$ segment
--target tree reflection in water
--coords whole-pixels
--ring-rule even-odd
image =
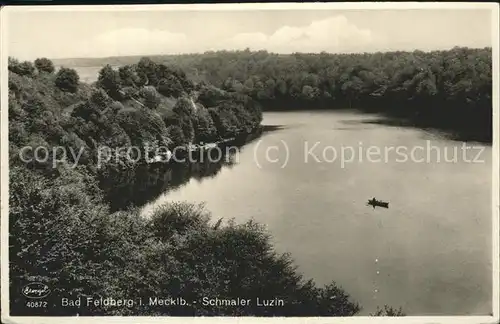
[[[121,210],[136,206],[141,206],[154,200],[163,193],[179,188],[186,184],[193,178],[199,181],[202,181],[207,178],[213,178],[225,167],[233,167],[236,163],[235,154],[235,150],[229,150],[221,149],[222,154],[219,159],[218,150],[207,151],[195,157],[196,162],[177,162],[146,164],[139,165],[133,170],[127,170],[123,177],[124,181],[118,185],[108,188],[105,193],[111,203],[111,209],[114,211]]]

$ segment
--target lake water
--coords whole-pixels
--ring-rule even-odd
[[[350,112],[292,112],[288,113],[265,113],[263,124],[282,126],[245,146],[236,157],[237,163],[231,167],[224,167],[214,176],[204,180],[192,179],[176,189],[162,195],[155,201],[145,206],[143,211],[146,216],[156,205],[169,201],[204,202],[215,218],[234,219],[239,223],[252,218],[266,225],[279,252],[289,252],[306,278],[312,278],[320,285],[335,281],[363,306],[362,316],[385,304],[402,308],[409,315],[488,315],[491,311],[491,238],[492,228],[491,205],[492,165],[491,147],[486,147],[476,162],[472,162],[481,151],[477,148],[468,149],[464,159],[461,144],[417,129],[392,127],[370,122],[375,116]],[[368,207],[365,202],[373,197],[390,202],[389,209]],[[313,147],[312,152],[320,161],[304,154]],[[368,159],[366,155],[370,150],[375,153]],[[425,149],[432,145],[428,158]],[[343,148],[345,162],[340,161]],[[409,160],[404,162],[405,149]],[[337,159],[332,161],[336,149]]]
[[[80,81],[86,83],[90,84],[98,80],[99,71],[103,68],[102,66],[90,67],[82,67],[74,66],[68,65],[70,66],[65,66],[73,69],[76,70],[80,78]],[[55,69],[58,69],[62,67],[58,65]]]

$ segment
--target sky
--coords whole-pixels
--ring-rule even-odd
[[[396,10],[252,10],[223,11],[190,10],[187,6],[184,11],[170,11],[150,9],[146,11],[100,11],[96,9],[92,11],[9,11],[5,14],[8,55],[24,60],[32,60],[39,57],[58,58],[74,58],[165,54],[195,53],[213,50],[262,49],[277,53],[314,52],[324,51],[334,53],[387,51],[392,50],[421,50],[448,49],[457,46],[479,47],[492,46],[492,12],[487,9],[430,9]]]

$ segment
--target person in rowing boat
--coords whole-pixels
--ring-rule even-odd
[[[375,207],[381,207],[388,208],[389,204],[388,202],[378,201],[374,196],[372,199],[368,200],[368,203],[366,204],[371,205],[375,210]]]

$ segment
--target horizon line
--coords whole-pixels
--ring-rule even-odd
[[[300,52],[280,53],[271,51],[264,49],[229,49],[207,50],[203,52],[168,53],[137,54],[108,56],[74,57],[53,58],[47,57],[47,58],[53,61],[62,60],[95,60],[104,59],[127,58],[158,57],[165,56],[193,56],[210,54],[215,53],[236,53],[247,52],[251,53],[266,52],[267,54],[279,56],[302,55],[318,55],[322,54],[333,55],[352,55],[375,54],[398,53],[404,53],[421,52],[425,53],[442,52],[450,51],[456,49],[469,49],[473,50],[492,49],[493,46],[473,47],[457,45],[453,47],[431,49],[411,49],[413,50],[406,49],[381,51],[381,50],[376,51],[336,52],[321,51],[319,52]],[[8,57],[17,59],[14,55]],[[22,60],[26,62],[30,60]]]

